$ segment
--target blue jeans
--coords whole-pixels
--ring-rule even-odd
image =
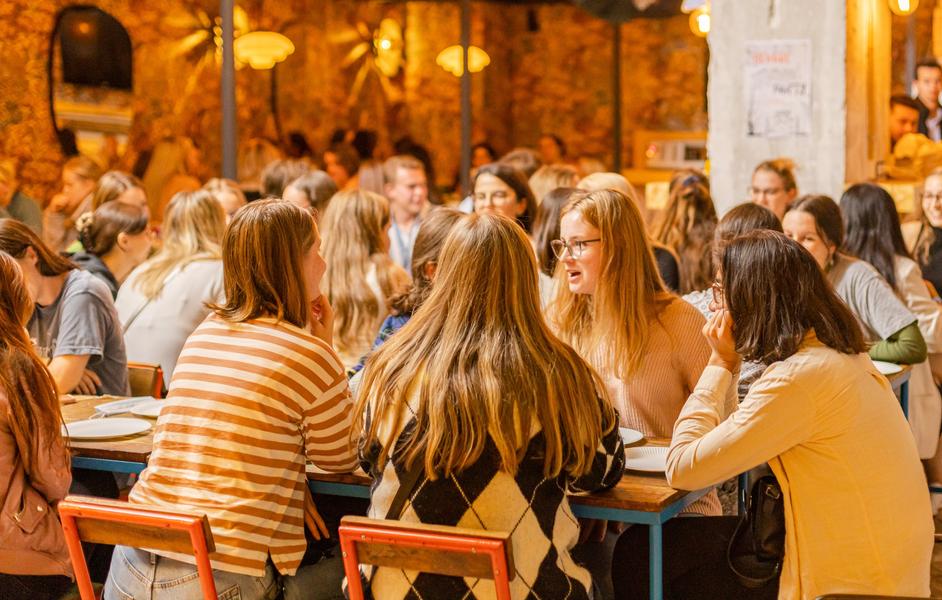
[[[203,599],[196,566],[152,554],[136,548],[116,546],[111,567],[102,596],[103,600],[199,600]],[[264,577],[256,577],[215,570],[213,576],[219,600],[272,600],[284,591],[284,600],[331,600],[344,598],[341,588],[344,573],[339,551],[333,556],[324,558],[315,564],[299,568],[295,576],[279,576],[269,561]]]

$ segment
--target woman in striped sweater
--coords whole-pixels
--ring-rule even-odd
[[[328,535],[311,499],[305,476],[305,460],[330,471],[349,471],[355,467],[355,451],[351,444],[352,406],[342,365],[331,346],[332,312],[319,287],[326,265],[319,254],[320,238],[311,214],[290,204],[273,200],[256,202],[239,211],[228,228],[222,246],[226,303],[218,306],[187,340],[176,366],[165,406],[158,421],[150,461],[130,495],[130,502],[193,510],[208,515],[217,550],[211,555],[216,586],[221,595],[250,599],[274,597],[283,584],[287,600],[300,597],[296,579],[305,569],[301,563],[306,551],[305,526],[315,539]],[[185,600],[202,597],[194,566],[181,558],[120,546],[116,549],[103,598],[136,598]],[[306,597],[324,598],[339,595],[341,571],[334,571],[313,586],[324,595]]]

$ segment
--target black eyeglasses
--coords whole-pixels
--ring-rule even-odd
[[[575,240],[568,242],[561,239],[551,240],[551,247],[557,259],[562,259],[567,249],[571,257],[576,259],[580,258],[586,246],[591,243],[600,242],[601,238],[586,240]]]

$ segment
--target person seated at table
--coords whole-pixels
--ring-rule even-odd
[[[594,192],[574,194],[562,212],[559,240],[552,243],[561,266],[556,268],[557,296],[547,309],[547,319],[559,337],[574,347],[601,375],[624,426],[637,430],[647,437],[669,438],[676,418],[706,365],[710,347],[698,334],[705,320],[694,307],[667,291],[658,273],[639,210],[631,200],[615,189]],[[711,492],[691,509],[702,514],[722,514],[716,492]]]
[[[325,170],[334,181],[340,191],[351,191],[359,188],[359,176],[360,159],[354,147],[347,142],[333,144],[324,152],[323,159]]]
[[[707,287],[712,280],[711,259],[711,245],[717,217],[706,176],[695,170],[687,169],[677,172],[671,179],[667,206],[655,230],[653,237],[656,241],[673,251],[679,258],[679,293],[684,294]]]
[[[617,190],[626,196],[636,205],[643,216],[645,211],[644,203],[628,180],[620,174],[609,172],[598,172],[587,176],[579,181],[576,188],[590,192],[611,189]],[[680,288],[680,273],[678,259],[670,249],[654,239],[649,237],[659,272],[663,281],[670,291],[677,292]],[[647,229],[644,235],[648,235]]]
[[[337,193],[331,202],[324,217],[324,258],[328,266],[324,279],[324,291],[335,311],[334,326],[334,346],[347,369],[354,366],[369,349],[379,327],[389,314],[388,298],[405,291],[409,284],[408,274],[392,261],[388,253],[390,218],[388,200],[377,194],[361,190]]]
[[[889,193],[876,184],[864,183],[850,186],[841,197],[840,204],[846,235],[844,250],[873,266],[917,319],[918,327],[930,354],[942,352],[942,305],[933,300],[919,267],[909,254],[902,236],[896,205]],[[908,394],[909,404],[908,414],[921,459],[929,459],[936,453],[942,421],[942,398],[935,383],[929,361],[913,365]]]
[[[0,594],[5,600],[59,600],[71,586],[73,573],[63,533],[54,508],[68,493],[72,477],[70,471],[71,456],[59,430],[62,417],[55,382],[31,344],[25,328],[33,309],[33,302],[18,264],[7,254],[0,251],[0,481],[4,482],[0,492],[0,502],[4,517],[0,522]]]
[[[927,359],[926,344],[920,332],[917,318],[906,307],[883,277],[868,263],[839,252],[844,243],[844,228],[840,208],[830,197],[810,195],[798,200],[783,220],[783,229],[786,235],[798,242],[810,252],[823,271],[839,297],[847,304],[862,326],[866,340],[871,344],[869,351],[871,359],[904,364],[917,364]]]
[[[528,180],[528,184],[532,190],[537,207],[543,202],[543,198],[551,191],[557,188],[564,187],[574,188],[579,180],[579,175],[577,169],[573,166],[566,164],[548,164],[539,168]]]
[[[260,191],[263,198],[282,198],[285,189],[290,182],[301,177],[310,171],[310,165],[304,160],[278,159],[265,166],[260,177]]]
[[[35,200],[25,195],[19,187],[19,183],[17,175],[16,163],[13,159],[5,158],[0,158],[0,218],[13,218],[25,223],[39,235],[42,231],[42,210]]]
[[[64,164],[62,172],[62,190],[51,199],[43,214],[42,240],[56,252],[65,252],[77,239],[78,233],[75,229],[75,223],[80,216],[91,209],[91,198],[102,170],[95,161],[85,156],[77,156],[70,159]]]
[[[316,220],[319,224],[331,199],[338,191],[337,186],[326,172],[319,170],[313,170],[290,182],[284,191],[283,199],[299,207],[312,212]]]
[[[478,171],[472,183],[473,212],[480,214],[497,214],[514,220],[529,234],[531,229],[537,205],[524,173],[511,166],[501,163],[492,163],[482,166]]]
[[[14,257],[22,270],[35,307],[28,325],[29,335],[39,355],[46,361],[60,393],[122,395],[129,394],[126,353],[120,324],[108,286],[99,278],[60,255],[43,243],[35,233],[23,224],[11,219],[0,219],[0,250]]]
[[[92,193],[91,210],[95,210],[107,202],[115,201],[139,207],[148,210],[148,201],[141,181],[133,175],[119,171],[108,171],[100,177]]]
[[[357,465],[352,436],[352,404],[343,367],[330,345],[332,310],[320,290],[325,264],[319,253],[320,237],[310,213],[277,199],[250,203],[236,214],[223,239],[225,302],[212,307],[213,312],[189,337],[180,355],[154,434],[154,447],[147,466],[129,495],[129,502],[206,513],[217,549],[210,555],[217,591],[249,600],[274,597],[283,583],[286,599],[339,597],[342,569],[339,556],[306,566],[305,527],[316,540],[327,535],[310,495],[305,473],[306,460],[328,471],[350,471]],[[172,557],[125,546],[117,546],[102,597],[186,600],[203,598],[195,566]]]
[[[227,219],[221,206],[207,190],[192,192],[180,192],[171,201],[165,213],[161,230],[163,241],[159,252],[133,271],[119,291],[115,303],[122,326],[129,361],[158,364],[162,367],[165,381],[169,382],[185,341],[210,312],[207,305],[223,303],[223,269],[220,247]]]
[[[787,158],[778,158],[761,162],[754,170],[749,188],[750,200],[770,210],[781,220],[799,195],[794,171],[796,167],[793,161]]]
[[[366,366],[355,413],[364,422],[360,453],[374,480],[369,517],[511,532],[515,575],[510,583],[512,597],[591,598],[591,575],[573,562],[570,552],[580,535],[566,493],[586,493],[613,486],[620,480],[623,468],[623,449],[614,412],[602,381],[571,347],[557,339],[546,327],[540,311],[535,258],[527,236],[512,220],[496,215],[467,215],[455,224],[444,243],[430,294],[406,326],[379,348]],[[450,598],[471,596],[474,580],[380,568],[365,571],[374,597],[390,600],[409,597]],[[401,513],[388,514],[406,474],[414,473],[415,483]]]
[[[245,194],[236,182],[230,179],[220,178],[213,178],[207,181],[201,189],[208,192],[221,206],[224,212],[226,219],[225,223],[228,224],[236,212],[247,203]]]
[[[942,169],[936,169],[925,178],[920,199],[919,220],[901,224],[902,233],[908,249],[921,268],[923,277],[933,285],[936,297],[942,288]]]
[[[711,346],[711,359],[677,421],[667,459],[667,479],[675,489],[694,490],[728,479],[762,462],[768,462],[783,493],[785,539],[778,597],[812,599],[829,593],[928,597],[934,528],[927,488],[911,433],[888,381],[879,373],[867,355],[863,334],[853,314],[834,292],[811,255],[781,233],[758,230],[731,241],[723,253],[714,286],[716,313],[702,331]],[[726,549],[736,518],[673,519],[664,525],[665,597],[702,597],[704,589],[714,598],[770,597],[775,585],[752,591],[741,586],[728,567]],[[620,599],[647,598],[646,531],[634,527],[621,537],[615,551],[615,589]],[[728,398],[735,394],[735,374],[742,359],[768,361],[771,365],[727,419]]]
[[[148,210],[146,206],[137,206],[113,200],[101,205],[92,213],[87,213],[80,218],[77,224],[79,238],[84,250],[73,255],[72,260],[83,269],[100,278],[108,287],[113,298],[117,296],[118,291],[124,281],[133,269],[146,260],[153,246],[153,232],[149,227]]]
[[[574,195],[582,192],[574,188],[561,187],[552,190],[547,193],[537,208],[535,218],[532,239],[538,262],[541,306],[545,309],[555,296],[555,282],[554,275],[558,261],[557,257],[552,247],[553,241],[559,238],[560,228],[560,215],[563,208]]]

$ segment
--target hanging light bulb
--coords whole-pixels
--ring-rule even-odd
[[[707,37],[711,27],[711,17],[708,4],[691,12],[689,19],[689,24],[693,33],[699,37]]]
[[[919,4],[919,0],[888,0],[888,4],[891,11],[895,14],[901,16],[909,16],[915,12]]]

